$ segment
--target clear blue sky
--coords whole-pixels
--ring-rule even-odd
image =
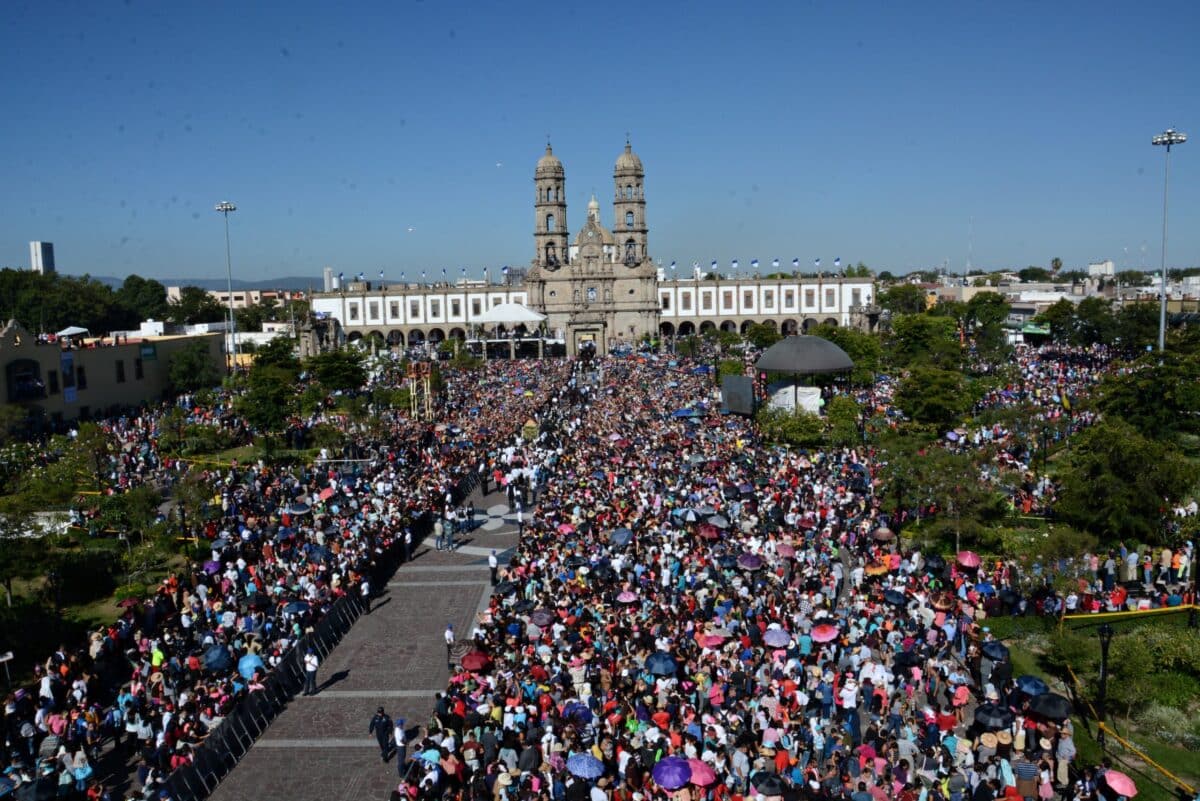
[[[1158,265],[1164,153],[1149,138],[1170,125],[1196,138],[1172,152],[1171,265],[1200,265],[1200,3],[1118,3],[523,3],[416,2],[325,4],[302,2],[6,2],[0,29],[0,97],[5,115],[0,181],[0,265],[28,266],[28,240],[51,240],[62,272],[163,277],[223,277],[225,240],[214,202],[228,198],[240,206],[231,219],[235,275],[254,279],[335,271],[419,275],[528,262],[532,255],[532,172],[549,132],[566,168],[571,231],[578,230],[593,189],[611,225],[611,170],[628,130],[645,166],[651,255],[668,263],[790,260],[859,261],[895,271],[942,264],[994,268],[1046,263],[1057,255],[1071,268],[1101,258]]]

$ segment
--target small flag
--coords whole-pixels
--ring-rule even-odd
[[[676,268],[676,262],[672,261],[670,265],[670,268],[673,272]]]
[[[344,272],[339,272],[338,276],[339,282],[345,281],[344,280]]]
[[[421,274],[422,282],[426,281],[427,276],[426,271],[422,270]]]
[[[443,266],[442,271],[443,279],[445,280],[447,276],[447,270]]]
[[[780,266],[780,261],[778,258],[774,258],[772,264],[773,269],[778,269]]]
[[[751,261],[751,268],[755,270],[758,270],[759,266],[759,262],[756,258]]]
[[[406,281],[406,272],[402,270],[401,275],[401,280],[402,282]]]
[[[716,260],[713,260],[710,266],[711,270],[716,271],[717,269],[718,264]]]
[[[698,270],[700,266],[698,261],[694,261],[693,264],[693,268],[694,270]]]
[[[821,263],[821,259],[818,257],[814,259],[814,267],[819,268]]]
[[[358,281],[365,281],[365,274],[364,272],[360,272],[357,277]]]
[[[465,267],[461,267],[460,269],[462,277],[466,277],[467,273],[467,269]]]
[[[835,257],[835,259],[834,263],[835,269],[840,269],[841,261],[840,262],[840,257]]]
[[[382,268],[379,273],[380,281],[384,280],[385,274],[384,270]]]
[[[739,263],[737,259],[733,259],[732,261],[732,265],[731,265],[733,270],[736,271],[738,270]]]
[[[502,272],[505,276],[509,273],[509,266],[505,264],[502,268]]]

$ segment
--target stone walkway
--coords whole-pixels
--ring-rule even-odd
[[[410,730],[429,721],[433,708],[433,694],[444,690],[448,677],[443,631],[449,621],[462,638],[470,635],[476,613],[491,597],[487,555],[495,548],[502,562],[518,539],[514,520],[510,520],[503,492],[482,497],[477,488],[471,499],[477,508],[476,529],[460,538],[460,547],[455,552],[437,552],[430,542],[422,544],[411,562],[400,567],[374,605],[373,613],[361,617],[323,664],[318,675],[320,691],[316,697],[297,696],[211,796],[214,801],[244,801],[248,799],[299,801],[384,801],[397,784],[396,761],[382,764],[375,738],[367,733],[368,722],[381,704],[393,718],[404,717]]]

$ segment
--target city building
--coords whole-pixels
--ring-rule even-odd
[[[32,272],[48,275],[56,273],[53,242],[30,241],[30,268]]]
[[[1114,277],[1116,271],[1114,262],[1111,259],[1098,262],[1089,263],[1087,267],[1087,272],[1089,277],[1098,278]]]
[[[161,400],[167,392],[170,359],[173,354],[197,341],[202,342],[214,368],[224,370],[220,333],[193,336],[91,337],[81,329],[79,334],[50,338],[33,335],[16,321],[10,321],[0,332],[0,362],[3,366],[1,400],[43,412],[52,421],[59,422],[107,415],[113,410]]]
[[[482,316],[499,303],[523,304],[547,317],[537,331],[520,331],[564,345],[570,354],[593,346],[599,354],[649,338],[685,336],[715,329],[743,332],[757,322],[787,333],[801,333],[819,324],[873,328],[879,316],[873,279],[831,276],[782,278],[703,276],[697,267],[690,278],[666,278],[651,256],[644,165],[627,140],[613,167],[612,228],[605,226],[599,201],[593,196],[588,205],[585,220],[572,239],[568,225],[565,168],[549,144],[534,170],[534,254],[527,271],[508,270],[504,284],[374,284],[359,279],[313,297],[312,312],[335,329],[329,343],[370,338],[400,347],[453,338],[471,340],[480,336]]]
[[[273,300],[281,306],[290,300],[303,300],[307,297],[305,291],[242,289],[236,289],[232,290],[233,304],[234,309],[242,309],[258,305],[267,300]],[[206,290],[207,294],[216,301],[224,308],[228,309],[230,294],[227,290]],[[168,303],[180,303],[183,286],[167,286],[166,290]]]

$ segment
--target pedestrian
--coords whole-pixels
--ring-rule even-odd
[[[435,544],[436,551],[442,551],[444,548],[444,534],[445,528],[441,517],[439,516],[434,524]]]
[[[451,661],[452,648],[455,641],[454,629],[452,624],[448,623],[444,633],[444,637],[446,648],[446,652],[447,664],[449,665]]]
[[[407,767],[407,740],[405,728],[406,719],[401,717],[397,717],[394,722],[392,738],[397,758],[397,769],[399,777],[404,777]]]
[[[490,553],[488,559],[488,564],[490,572],[490,581],[493,588],[498,582],[498,570],[499,562],[494,548]]]
[[[364,614],[370,614],[371,610],[371,591],[369,577],[364,576],[361,582],[360,588],[362,600],[364,605]]]
[[[411,527],[406,525],[403,532],[403,557],[402,561],[406,563],[411,560],[412,534]]]
[[[320,661],[316,654],[314,649],[308,648],[303,660],[305,672],[305,679],[303,695],[308,696],[317,694],[317,672]]]
[[[381,760],[386,762],[390,754],[390,739],[393,733],[393,721],[386,713],[384,707],[380,706],[370,722],[368,729],[368,734],[374,734],[380,749]]]

